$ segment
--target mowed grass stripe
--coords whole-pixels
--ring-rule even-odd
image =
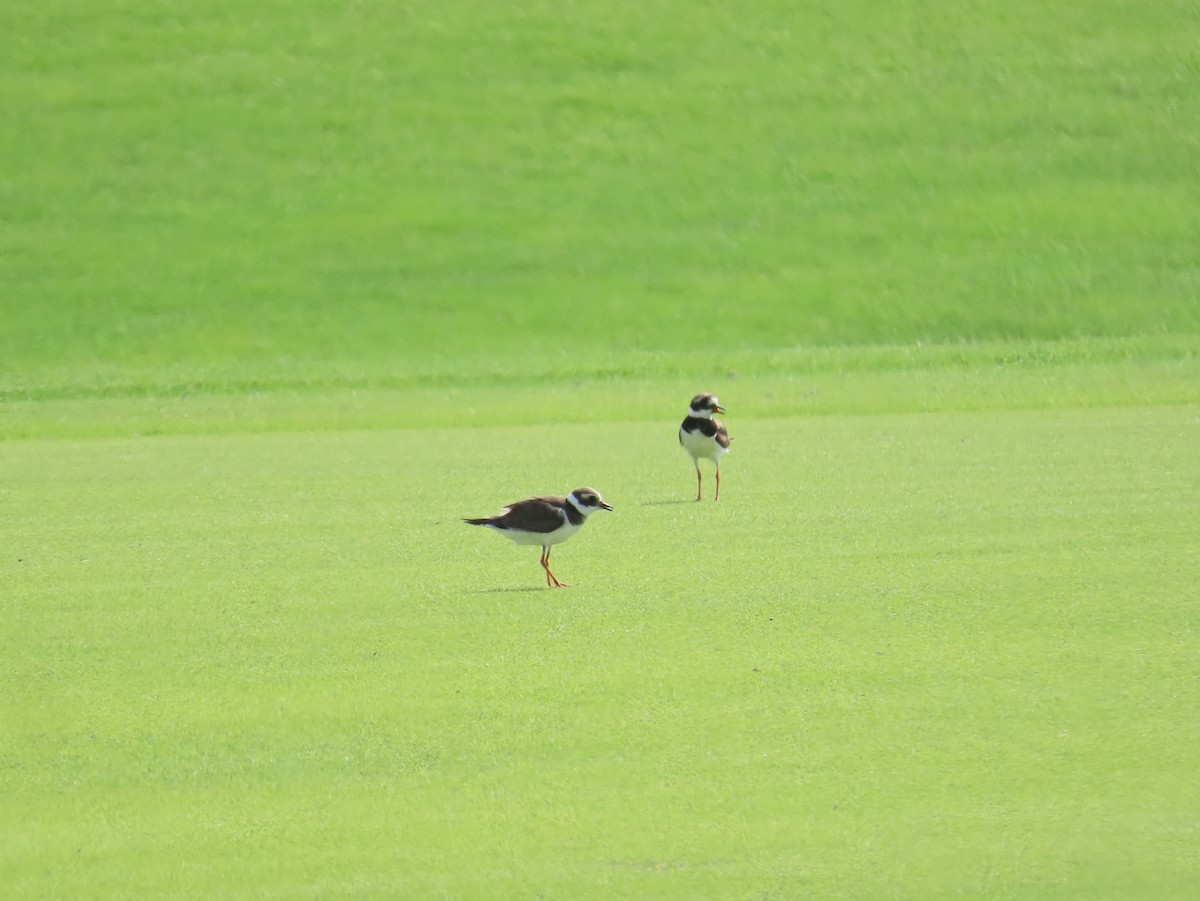
[[[390,380],[364,375],[310,373],[310,380],[290,384],[268,379],[260,383],[217,378],[190,388],[166,383],[129,390],[45,396],[18,392],[0,406],[0,439],[109,437],[172,434],[544,424],[664,420],[683,414],[687,399],[702,388],[738,398],[737,415],[760,417],[835,414],[1043,408],[1053,409],[1186,404],[1200,401],[1200,343],[1192,339],[1159,337],[1134,340],[1097,339],[924,347],[808,349],[750,354],[632,356],[610,369],[573,369],[569,360],[553,379],[546,372],[509,369],[482,376],[471,364],[453,376]]]
[[[1191,624],[1200,532],[1194,451],[1200,408],[1185,407],[765,419],[733,416],[721,505],[691,503],[691,465],[674,443],[674,422],[56,441],[1,444],[10,629],[4,634],[6,848],[5,881],[16,894],[165,892],[192,895],[417,893],[477,897],[530,890],[590,898],[761,893],[871,896],[1183,897],[1195,881],[1196,634]],[[457,522],[534,491],[559,491],[590,481],[618,508],[556,551],[556,571],[575,588],[541,591],[536,553]]]
[[[486,374],[513,358],[585,358],[593,370],[633,352],[771,350],[800,347],[1200,334],[1195,247],[1200,191],[1196,168],[1195,9],[1191,0],[1093,0],[1085,6],[1006,0],[955,4],[918,0],[898,7],[848,0],[833,8],[773,0],[740,10],[667,0],[502,6],[479,0],[437,0],[350,11],[330,2],[262,3],[250,17],[232,0],[200,0],[178,15],[148,0],[131,0],[125,15],[108,15],[87,0],[11,0],[0,67],[0,94],[17,128],[0,149],[0,296],[0,387],[92,392],[98,385],[189,386],[232,372],[243,383],[345,367],[389,378],[476,365]]]

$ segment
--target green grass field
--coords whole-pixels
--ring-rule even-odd
[[[1200,264],[1199,11],[1185,2],[797,4],[414,2],[394,5],[144,0],[115,5],[13,0],[0,18],[0,604],[0,895],[16,898],[878,898],[1194,899],[1200,879]],[[562,493],[589,483],[613,503],[552,558],[569,589],[545,590],[536,552],[459,522],[531,493]],[[695,479],[674,431],[697,390],[719,392],[733,439],[719,504],[691,502]]]

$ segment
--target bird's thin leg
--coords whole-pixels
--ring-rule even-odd
[[[549,561],[550,549],[547,547],[545,561],[545,566],[548,578],[548,579],[553,580],[553,587],[569,587],[568,583],[562,583],[554,576],[549,567]]]
[[[552,588],[551,581],[552,577],[548,566],[549,546],[543,546],[541,556],[539,561],[546,573],[547,586]]]
[[[719,461],[716,464],[716,488],[714,500],[719,502],[720,484]]]
[[[698,461],[695,461],[695,464],[697,476],[697,494],[696,501],[698,502],[702,500],[701,491],[701,473]]]

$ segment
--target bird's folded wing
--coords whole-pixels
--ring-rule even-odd
[[[561,498],[531,498],[511,506],[503,518],[509,528],[518,528],[532,532],[551,532],[563,525],[566,520],[565,514],[555,501],[561,502]]]

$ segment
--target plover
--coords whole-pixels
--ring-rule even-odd
[[[720,484],[719,462],[721,457],[728,452],[731,440],[723,423],[713,418],[714,413],[726,413],[725,409],[720,406],[716,396],[709,393],[700,393],[691,400],[688,416],[683,421],[679,430],[679,442],[693,459],[697,475],[697,501],[701,501],[701,474],[698,459],[705,458],[712,460],[716,468],[716,489],[714,500],[719,500]]]
[[[554,576],[549,567],[550,546],[566,541],[579,530],[590,514],[600,509],[611,511],[613,507],[605,502],[595,489],[584,487],[573,490],[567,497],[555,496],[532,497],[508,505],[503,513],[490,517],[463,519],[466,524],[485,526],[497,530],[519,545],[539,545],[543,548],[540,563],[546,574],[547,585],[553,587],[568,587]]]

